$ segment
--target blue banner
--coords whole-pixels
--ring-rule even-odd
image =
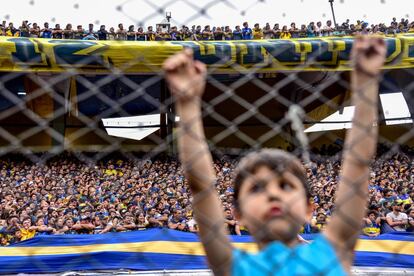
[[[106,74],[111,73],[115,70],[125,73],[141,74],[145,73],[158,74],[165,59],[183,49],[190,48],[194,51],[195,58],[207,64],[212,74],[244,73],[251,72],[252,68],[257,73],[273,73],[283,71],[346,71],[351,70],[350,57],[354,37],[330,37],[295,39],[246,40],[236,41],[172,41],[152,42],[130,41],[98,41],[20,38],[0,37],[0,72],[40,72],[59,73],[74,69],[78,72],[84,74]],[[387,56],[384,69],[414,68],[414,34],[404,34],[402,35],[384,37],[387,48]]]
[[[15,273],[52,273],[79,270],[85,271],[94,270],[117,270],[121,269],[140,270],[180,270],[203,269],[207,268],[203,249],[197,235],[165,229],[152,229],[152,230],[105,234],[101,235],[62,235],[40,236],[23,242],[17,245],[8,247],[2,247],[0,251],[0,274]],[[361,237],[358,243],[354,266],[375,267],[414,268],[414,235],[397,233],[382,235],[377,238]],[[257,251],[256,246],[248,235],[240,237],[232,237],[234,246],[249,251]],[[312,240],[313,236],[307,234],[306,239]]]

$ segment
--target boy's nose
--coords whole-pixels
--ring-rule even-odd
[[[267,192],[267,196],[269,201],[280,201],[281,199],[281,195],[282,191],[277,187],[279,186],[275,184],[277,183],[268,183],[266,191]]]

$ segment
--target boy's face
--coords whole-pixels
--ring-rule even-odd
[[[275,240],[279,240],[286,243],[294,242],[301,227],[305,222],[310,220],[312,213],[311,205],[306,201],[306,192],[304,187],[300,180],[290,172],[286,170],[281,176],[265,166],[260,166],[255,173],[246,178],[241,186],[239,194],[239,204],[240,208],[236,215],[237,219],[250,230],[252,234],[259,243],[267,243]]]

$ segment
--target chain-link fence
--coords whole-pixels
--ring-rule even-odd
[[[217,26],[213,29],[197,30],[197,18],[209,16],[209,9],[222,4],[244,16],[265,1],[255,1],[241,10],[235,2],[221,0],[200,4],[189,1],[171,1],[160,5],[144,0],[154,11],[138,18],[128,8],[132,1],[120,2],[115,13],[142,26],[155,17],[162,19],[167,11],[167,18],[150,30],[130,29],[119,26],[113,30],[74,30],[44,27],[36,29],[24,22],[20,28],[9,25],[10,16],[6,16],[0,39],[0,129],[1,199],[0,214],[1,228],[0,273],[53,273],[69,271],[135,270],[150,271],[207,269],[203,248],[196,235],[201,227],[203,244],[226,256],[232,245],[220,233],[232,234],[233,246],[252,252],[258,251],[251,234],[261,247],[278,239],[288,244],[307,243],[296,239],[296,232],[310,241],[332,224],[347,225],[361,233],[355,249],[354,266],[369,268],[370,273],[409,273],[413,267],[414,238],[409,232],[414,228],[414,214],[412,102],[414,45],[413,24],[401,21],[395,26],[369,26],[362,22],[354,31],[348,23],[320,27],[306,23],[305,28],[281,29],[243,26],[239,32]],[[387,47],[386,60],[379,82],[379,97],[367,97],[362,86],[360,105],[378,114],[378,123],[354,120],[354,129],[359,129],[359,137],[351,142],[345,140],[345,130],[351,128],[356,94],[351,84],[353,65],[350,58],[355,34],[370,32],[383,35]],[[200,105],[205,139],[199,129],[199,117],[191,118],[177,101],[170,91],[162,65],[167,58],[186,48],[191,48],[195,59],[207,64],[205,92]],[[317,250],[322,268],[317,266],[313,255],[304,256],[297,250],[280,249],[286,262],[274,261],[271,266],[252,260],[249,264],[266,273],[286,273],[286,267],[294,274],[318,272],[323,275],[336,272],[338,260],[347,259],[336,243],[337,259],[331,247]],[[237,177],[248,183],[260,180],[249,192],[272,191],[267,185],[277,183],[277,192],[269,201],[270,210],[251,212],[244,207],[253,202],[251,198],[238,199],[247,191],[233,187]],[[306,221],[299,220],[297,210],[301,197],[289,197],[288,192],[301,189],[285,173],[298,174],[292,166],[292,155],[302,160],[309,192]],[[284,154],[271,161],[249,155],[250,162],[272,168],[275,180],[261,179],[260,168],[246,161],[241,172],[236,169],[240,159],[253,151],[266,148],[281,149],[292,154],[285,160]],[[369,176],[365,172],[348,175],[342,167],[342,151],[348,152],[348,159],[364,168],[372,158]],[[178,2],[195,12],[181,22],[170,18],[168,11]],[[355,211],[348,204],[361,196],[366,203],[363,221],[354,221]],[[218,274],[228,267],[228,259],[209,258]],[[364,148],[374,147],[376,126],[379,130],[378,145],[375,157],[364,155]],[[216,193],[223,208],[223,216],[213,217],[215,200],[208,199]],[[338,202],[338,184],[349,187],[347,195]],[[208,182],[208,186],[190,187],[184,171],[195,185]],[[179,160],[178,151],[188,158],[183,167]],[[187,90],[200,86],[199,79],[195,78]],[[213,156],[211,165],[205,146],[206,141]],[[287,227],[284,233],[272,233],[279,227]],[[299,260],[294,268],[288,267],[291,259]],[[366,191],[361,188],[369,177],[369,184]],[[183,153],[186,146],[193,146],[190,153]],[[82,4],[76,3],[73,8],[82,10]],[[196,217],[192,205],[199,205]],[[209,210],[203,203],[214,203]]]

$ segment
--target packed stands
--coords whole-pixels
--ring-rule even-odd
[[[103,159],[96,164],[80,162],[74,155],[67,153],[51,159],[46,164],[36,164],[15,155],[0,160],[1,176],[0,234],[2,247],[42,235],[85,234],[99,234],[156,228],[165,228],[190,232],[198,232],[197,222],[193,218],[191,203],[192,198],[178,162],[173,158],[141,159],[128,160],[119,158]],[[382,145],[379,151],[379,157],[375,160],[371,174],[370,195],[366,218],[362,222],[364,226],[363,234],[371,237],[395,231],[414,231],[414,185],[412,181],[414,174],[413,150],[407,147],[402,148],[390,155],[380,155],[390,149]],[[324,146],[316,151],[308,168],[308,178],[312,193],[313,217],[312,222],[304,226],[302,233],[317,233],[322,230],[335,209],[334,201],[340,165],[340,148],[331,146]],[[215,168],[218,178],[216,187],[222,201],[229,233],[235,235],[246,235],[249,231],[233,217],[233,190],[232,183],[233,171],[238,158],[230,156],[223,156],[215,160]]]
[[[153,41],[198,41],[223,40],[279,39],[304,38],[331,36],[351,36],[361,34],[394,35],[405,33],[414,33],[414,23],[404,18],[399,21],[395,18],[388,24],[385,23],[373,24],[359,20],[357,22],[351,23],[349,19],[340,25],[336,26],[328,19],[324,25],[321,21],[298,25],[293,22],[289,26],[276,23],[272,25],[268,22],[264,27],[257,23],[251,28],[248,22],[244,22],[242,26],[238,25],[233,28],[229,26],[213,26],[207,25],[203,27],[199,25],[176,27],[167,23],[163,25],[149,26],[145,28],[141,26],[136,27],[132,25],[127,28],[121,23],[115,28],[102,25],[97,30],[94,24],[89,24],[87,28],[81,25],[74,25],[70,23],[64,27],[59,24],[55,24],[53,28],[48,22],[42,24],[25,22],[24,20],[20,26],[16,26],[11,22],[3,21],[0,25],[0,35],[14,37],[20,37],[66,39],[101,40]]]

